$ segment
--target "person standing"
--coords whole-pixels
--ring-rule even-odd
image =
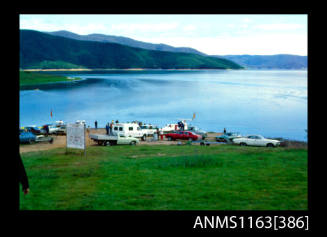
[[[158,126],[156,129],[157,136],[157,140],[159,140],[160,132]]]
[[[110,131],[109,129],[111,135],[112,133],[112,132],[114,121],[112,120],[110,124],[110,129],[109,127]]]
[[[96,119],[95,124],[95,129],[97,129],[97,128],[98,123]]]
[[[109,123],[107,123],[106,126],[106,134],[109,135]]]
[[[45,125],[46,135],[47,137],[49,134],[49,125]]]
[[[19,154],[18,161],[18,180],[19,182],[22,186],[22,190],[24,194],[25,195],[29,193],[29,184],[28,179],[23,163],[20,155]]]

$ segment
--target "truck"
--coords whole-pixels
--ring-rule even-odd
[[[144,125],[140,125],[141,129],[141,131],[145,133],[148,136],[153,136],[154,134],[155,133],[156,133],[158,128],[156,128],[158,127],[151,124],[142,124]]]
[[[115,123],[117,124],[113,124],[113,129],[112,131],[113,135],[117,136],[119,135],[125,137],[131,137],[138,138],[142,138],[143,141],[146,140],[147,134],[147,132],[142,130],[138,123]]]
[[[106,135],[102,134],[90,134],[89,137],[94,141],[98,143],[98,145],[110,146],[115,145],[122,145],[124,144],[135,145],[139,143],[139,141],[137,138],[133,137],[128,137],[122,136],[119,134],[115,136]]]

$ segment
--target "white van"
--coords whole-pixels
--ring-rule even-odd
[[[142,138],[142,140],[146,140],[146,134],[137,123],[116,123],[118,124],[113,124],[113,131],[112,129],[113,135],[118,136],[116,135],[128,137]]]

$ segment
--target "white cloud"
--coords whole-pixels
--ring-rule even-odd
[[[294,30],[303,28],[303,25],[299,24],[258,24],[260,25],[256,25],[255,28],[265,30]]]
[[[196,26],[192,25],[187,25],[183,27],[183,30],[186,31],[194,31],[198,28]]]
[[[126,34],[130,34],[136,32],[159,32],[173,30],[177,28],[178,27],[178,23],[173,22],[171,23],[130,23],[126,24],[126,23],[111,25],[109,28],[113,31],[117,31],[123,32]]]
[[[288,54],[307,55],[307,40],[306,36],[295,34],[266,34],[264,35],[257,35],[232,37],[227,35],[216,37],[200,37],[196,38],[182,37],[149,38],[143,38],[139,40],[155,43],[163,43],[178,47],[191,47],[210,55],[242,54],[256,54],[260,55],[283,54]]]
[[[244,21],[242,22],[249,23],[254,21],[248,18],[245,18],[241,20]]]

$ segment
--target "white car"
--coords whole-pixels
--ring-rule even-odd
[[[58,127],[55,125],[48,125],[49,130],[49,134],[55,134],[59,131],[59,127]]]
[[[239,138],[234,138],[233,141],[234,144],[238,144],[242,146],[258,146],[271,147],[275,147],[280,145],[280,141],[271,139],[264,138],[263,136],[259,135],[250,135],[245,137]]]

